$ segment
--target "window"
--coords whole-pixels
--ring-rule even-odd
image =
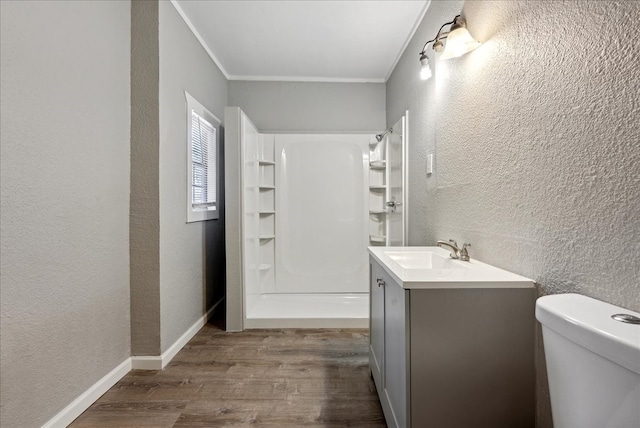
[[[218,218],[217,199],[217,150],[220,121],[201,104],[191,96],[185,92],[187,103],[187,121],[188,125],[187,146],[187,222],[203,221]]]

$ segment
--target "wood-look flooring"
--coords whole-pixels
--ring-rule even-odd
[[[236,333],[228,333],[208,323],[176,356],[163,371],[131,371],[70,425],[74,428],[89,427],[281,427],[386,427],[382,412],[368,366],[368,330],[350,329],[308,329],[252,330]]]

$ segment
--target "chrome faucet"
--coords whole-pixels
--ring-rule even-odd
[[[462,248],[459,248],[457,242],[451,238],[448,242],[440,240],[437,241],[436,245],[440,247],[445,247],[450,250],[451,254],[450,253],[450,258],[454,259],[458,259],[462,261],[469,261],[470,259],[467,248],[471,246],[468,242],[463,244]]]

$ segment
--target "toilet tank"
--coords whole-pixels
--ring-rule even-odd
[[[594,428],[614,427],[621,428],[640,427],[640,324],[625,323],[611,318],[616,314],[626,314],[640,318],[640,313],[631,311],[578,294],[559,294],[538,298],[536,306],[536,317],[542,325],[543,336],[554,427],[559,428],[567,427]]]

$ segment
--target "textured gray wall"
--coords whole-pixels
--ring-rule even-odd
[[[92,385],[130,356],[129,287],[129,158],[130,2],[19,2],[1,1],[0,5],[1,107],[1,273],[0,310],[1,314],[0,427],[39,427]]]
[[[160,89],[160,265],[161,351],[163,352],[203,315],[216,297],[224,290],[224,215],[218,220],[186,224],[187,182],[186,162],[187,113],[184,91],[188,92],[222,121],[227,98],[227,81],[174,8],[169,2],[160,2]],[[223,180],[224,173],[222,169],[218,173],[219,180]],[[224,202],[224,193],[220,193],[218,199]],[[218,189],[224,189],[224,182],[220,181]],[[218,157],[222,161],[222,151]]]
[[[385,83],[338,83],[230,81],[228,105],[240,107],[261,132],[280,133],[333,133],[356,132],[378,132],[384,129],[385,121]]]
[[[227,81],[174,8],[169,2],[133,2],[132,13],[132,177],[131,228],[131,282],[132,346],[134,355],[161,355],[218,300],[224,296],[224,180],[222,156],[220,151],[220,220],[186,224],[187,177],[186,168],[187,115],[185,89],[221,119],[227,98]]]
[[[159,62],[158,3],[153,1],[133,1],[131,9],[131,166],[130,223],[130,250],[131,312],[131,342],[133,355],[160,355],[160,268],[159,159]]]
[[[434,36],[440,25],[461,11],[464,2],[434,2],[387,84],[387,124],[393,123],[405,109],[410,109],[410,245],[433,244],[437,239],[451,238],[472,243],[471,257],[532,278],[539,284],[541,294],[576,292],[635,310],[640,310],[640,134],[638,119],[640,100],[640,30],[634,20],[640,13],[640,2],[587,0],[566,2],[474,1],[464,3],[464,11],[471,34],[484,43],[479,49],[461,58],[447,61],[431,61],[434,78],[425,82],[419,80],[418,54],[424,42]],[[538,363],[538,426],[551,426],[544,366]],[[425,172],[426,153],[435,153],[435,173],[428,177]],[[543,360],[539,345],[538,358]]]

